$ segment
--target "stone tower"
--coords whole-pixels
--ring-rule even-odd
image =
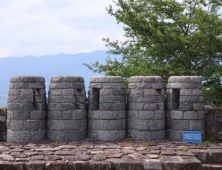
[[[129,79],[128,90],[128,102],[127,121],[127,125],[128,133],[133,139],[140,140],[153,140],[153,141],[165,139],[166,135],[165,124],[165,102],[163,85],[162,78],[158,76],[134,76]]]
[[[29,142],[40,141],[46,138],[46,111],[47,107],[46,103],[45,80],[42,76],[15,76],[11,78],[10,87],[8,95],[8,100],[7,123],[7,142],[27,143]]]
[[[204,114],[205,116],[204,100],[201,81],[202,81],[201,77],[197,76],[173,76],[169,78],[167,86],[167,132],[170,139],[181,141],[183,140],[182,131],[201,131],[203,140],[205,138],[204,127]]]
[[[123,77],[113,76],[108,77],[104,76],[96,76],[90,78],[90,85],[88,95],[89,99],[88,130],[89,137],[93,139],[98,140],[110,141],[119,140],[124,138],[126,134],[126,101],[124,88]]]
[[[53,76],[49,87],[48,106],[48,117],[47,124],[48,128],[47,135],[50,140],[54,142],[57,138],[60,141],[71,141],[84,139],[86,137],[87,123],[86,97],[86,95],[83,77],[77,76]]]

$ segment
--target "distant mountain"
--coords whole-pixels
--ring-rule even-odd
[[[51,77],[55,75],[76,75],[83,76],[85,80],[85,86],[87,91],[89,84],[89,80],[91,76],[96,75],[103,75],[101,74],[97,74],[93,72],[83,65],[83,63],[93,63],[98,60],[101,63],[105,63],[105,58],[108,56],[105,51],[93,51],[95,52],[86,53],[70,54],[66,54],[48,55],[40,57],[31,56],[19,57],[14,57],[0,58],[0,107],[6,105],[7,96],[10,82],[10,78],[15,75],[39,75],[45,77],[46,81],[46,88],[48,91],[48,86],[50,82]],[[116,57],[119,58],[119,56],[109,56],[112,58]]]

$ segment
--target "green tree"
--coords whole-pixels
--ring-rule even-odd
[[[108,53],[114,55],[122,55],[121,61],[116,59],[112,60],[107,57],[105,66],[98,62],[84,65],[95,72],[104,73],[107,75],[118,75],[123,77],[126,81],[129,77],[134,76],[159,75],[163,77],[164,83],[166,83],[169,76],[176,75],[198,75],[202,76],[205,83],[204,88],[206,95],[219,92],[221,94],[222,60],[222,23],[221,14],[218,13],[222,3],[222,0],[183,0],[183,2],[174,0],[116,0],[114,2],[117,7],[115,11],[111,5],[107,9],[109,15],[116,17],[117,23],[124,24],[125,37],[128,39],[124,42],[112,41],[108,38],[103,39],[109,49]],[[206,97],[208,105],[220,106],[212,99]],[[222,100],[222,95],[212,95],[218,98],[217,102]]]

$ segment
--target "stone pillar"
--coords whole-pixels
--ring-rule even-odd
[[[46,136],[46,111],[47,107],[46,103],[45,80],[42,76],[15,76],[11,78],[10,87],[8,95],[8,99],[7,122],[7,142],[12,142],[25,143],[44,140]]]
[[[174,140],[183,141],[182,131],[201,131],[203,140],[205,138],[204,127],[205,129],[204,119],[205,111],[204,104],[204,100],[201,81],[202,81],[201,77],[197,76],[173,76],[169,78],[167,86],[167,133],[169,138]]]
[[[4,107],[0,108],[0,142],[6,142],[6,129],[7,131],[6,126],[6,119],[7,115],[6,117],[7,113],[7,107]]]
[[[104,76],[90,77],[90,85],[88,93],[89,99],[89,116],[88,114],[89,122],[88,126],[89,130],[88,133],[90,138],[97,140],[112,141],[116,140],[120,140],[124,138],[126,134],[126,101],[124,87],[123,78],[117,76],[113,76],[108,77]]]
[[[129,79],[128,90],[128,101],[127,124],[128,133],[133,139],[140,140],[153,140],[153,141],[165,139],[166,135],[165,124],[165,102],[163,85],[162,78],[158,76],[134,76]]]
[[[54,141],[57,139],[60,141],[71,141],[84,139],[86,137],[87,121],[86,99],[86,95],[83,77],[77,76],[53,76],[49,87],[48,104],[48,111],[47,118],[48,116],[47,124],[48,128],[47,135],[49,140]]]

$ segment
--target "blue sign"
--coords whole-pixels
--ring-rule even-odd
[[[183,131],[183,142],[191,142],[198,143],[202,143],[202,136],[200,131]]]

